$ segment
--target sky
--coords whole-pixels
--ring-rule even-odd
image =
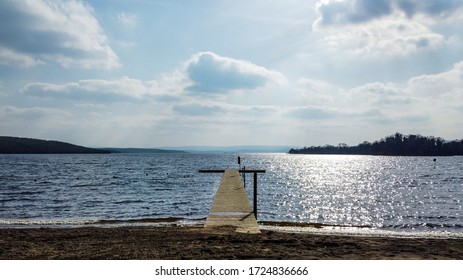
[[[397,132],[440,137],[449,140],[463,139],[463,0],[287,0],[283,1],[245,0],[92,0],[83,1],[1,0],[0,5],[0,135],[57,140],[92,147],[130,147],[272,145],[306,146],[345,143],[355,145],[364,141],[374,141]]]

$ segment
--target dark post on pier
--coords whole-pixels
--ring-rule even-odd
[[[214,169],[200,169],[199,173],[224,173],[217,191],[206,221],[205,227],[214,226],[225,226],[227,225],[236,226],[238,232],[239,231],[254,233],[259,233],[260,231],[257,222],[257,173],[265,173],[265,170],[261,169],[242,169],[236,170]],[[253,209],[252,210],[244,188],[244,185],[238,173],[254,173]]]

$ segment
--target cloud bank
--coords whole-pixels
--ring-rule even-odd
[[[146,81],[130,78],[126,76],[114,80],[92,79],[82,80],[60,84],[38,82],[30,83],[23,87],[22,93],[39,97],[98,100],[111,102],[123,98],[135,100],[140,100],[152,97],[158,101],[167,102],[178,101],[180,97],[184,97],[194,94],[195,98],[203,93],[207,97],[214,95],[224,95],[234,91],[247,90],[253,90],[270,85],[279,85],[286,82],[285,78],[281,73],[273,71],[246,61],[220,56],[211,52],[202,52],[195,55],[185,63],[183,69],[178,69],[171,74],[166,74],[156,80]],[[180,111],[192,112],[191,107],[178,107]]]
[[[0,64],[26,68],[42,64],[55,63],[64,67],[95,68],[111,69],[120,66],[118,57],[108,44],[108,40],[103,30],[94,16],[92,8],[80,1],[48,1],[39,0],[35,1],[0,1]]]
[[[447,71],[435,74],[414,76],[404,83],[390,83],[375,82],[351,88],[344,88],[322,81],[313,80],[306,78],[299,80],[299,95],[303,104],[310,104],[303,107],[295,107],[289,111],[288,116],[309,121],[322,120],[329,121],[336,120],[338,124],[342,123],[346,120],[350,121],[344,125],[351,127],[356,126],[369,127],[374,130],[376,124],[381,124],[383,129],[389,126],[393,129],[406,129],[419,132],[428,129],[443,132],[452,127],[458,127],[462,122],[458,116],[463,112],[463,93],[461,89],[463,85],[463,62],[459,62]]]

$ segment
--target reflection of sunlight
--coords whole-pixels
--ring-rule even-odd
[[[430,229],[441,227],[447,229],[461,222],[463,215],[463,206],[459,202],[463,201],[463,193],[461,189],[462,176],[456,175],[461,173],[461,158],[441,160],[439,168],[435,168],[433,161],[425,157],[395,157],[348,155],[290,155],[278,154],[260,158],[259,166],[265,166],[267,173],[262,178],[262,188],[259,194],[260,208],[259,219],[263,221],[286,221],[320,223],[327,225],[360,226],[394,230],[419,228]]]
[[[277,205],[286,216],[292,216],[302,221],[330,224],[345,224],[378,226],[382,224],[384,213],[391,213],[395,210],[391,206],[394,202],[393,193],[384,192],[382,182],[395,179],[387,175],[391,169],[388,158],[345,155],[303,155],[301,156],[287,156],[273,173],[275,182],[274,195]],[[384,200],[384,196],[388,202],[378,206],[378,201]]]

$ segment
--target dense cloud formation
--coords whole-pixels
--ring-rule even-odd
[[[339,1],[329,0],[322,0],[317,3],[316,9],[318,16],[313,25],[314,31],[324,38],[319,42],[327,51],[356,58],[369,59],[400,57],[432,51],[451,46],[455,46],[459,39],[454,36],[449,36],[448,28],[437,27],[439,23],[447,22],[451,18],[457,19],[463,5],[463,0],[447,1],[390,0],[380,0],[376,1],[362,0],[343,0]]]
[[[377,0],[373,1],[369,0],[322,0],[317,3],[317,10],[320,18],[316,21],[316,25],[327,26],[345,24],[356,24],[363,23],[392,14],[396,11],[402,12],[410,18],[418,14],[424,14],[433,17],[444,17],[455,12],[455,11],[463,6],[463,1],[459,0],[438,1],[432,0]]]
[[[65,67],[100,68],[110,69],[120,65],[118,57],[107,43],[107,38],[93,14],[92,8],[81,2],[73,1],[0,1],[0,64],[21,67],[28,67],[53,62]]]
[[[283,81],[284,77],[280,73],[266,69],[249,62],[220,56],[211,52],[203,52],[194,56],[191,60],[187,62],[185,70],[186,74],[193,84],[186,89],[195,93],[225,93],[233,90],[250,89],[254,89],[265,86],[268,83],[274,82],[278,83]]]

